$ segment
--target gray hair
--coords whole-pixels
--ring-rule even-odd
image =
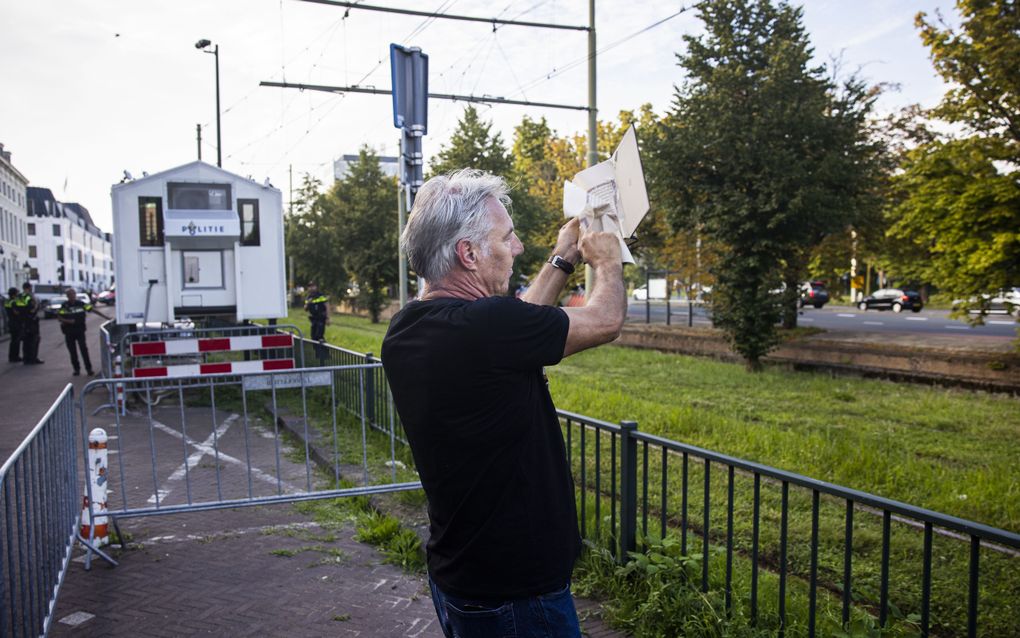
[[[486,213],[486,202],[493,197],[509,209],[511,200],[508,194],[509,188],[504,178],[476,169],[462,169],[445,175],[433,177],[424,184],[418,192],[406,226],[400,240],[412,269],[427,281],[438,282],[445,278],[457,262],[456,243],[466,238],[484,248],[484,240],[492,228],[491,218]]]

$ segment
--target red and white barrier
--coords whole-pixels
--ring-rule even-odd
[[[97,547],[109,544],[107,506],[108,478],[108,466],[107,435],[102,428],[95,428],[90,432],[88,446],[88,480],[90,481],[93,506],[90,513],[89,502],[89,492],[87,487],[83,500],[83,509],[80,533],[83,538],[88,539],[92,533],[92,539]]]
[[[115,389],[116,409],[120,415],[126,415],[125,394],[124,383],[115,383]],[[113,366],[113,378],[123,378],[123,365],[121,356],[117,355],[114,359]]]
[[[130,344],[131,357],[149,356],[197,354],[213,352],[236,351],[292,347],[294,337],[290,334],[274,334],[272,335],[257,335],[226,337],[190,339],[175,339],[163,341],[137,342]]]
[[[294,359],[274,359],[266,360],[188,364],[135,368],[132,375],[136,378],[169,378],[188,377],[215,374],[237,374],[295,369]]]

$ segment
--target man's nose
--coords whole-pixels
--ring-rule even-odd
[[[512,255],[515,257],[522,253],[524,249],[522,243],[519,239],[515,233],[513,237]]]

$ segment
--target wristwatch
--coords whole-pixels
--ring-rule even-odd
[[[550,265],[563,271],[568,275],[574,274],[575,266],[569,261],[558,255],[553,255],[548,262]]]

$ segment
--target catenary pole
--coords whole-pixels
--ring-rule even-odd
[[[588,145],[587,163],[590,168],[598,163],[597,138],[596,66],[595,0],[589,0],[588,56]],[[585,269],[585,294],[586,298],[590,296],[593,285],[593,272],[591,266],[586,264]]]

